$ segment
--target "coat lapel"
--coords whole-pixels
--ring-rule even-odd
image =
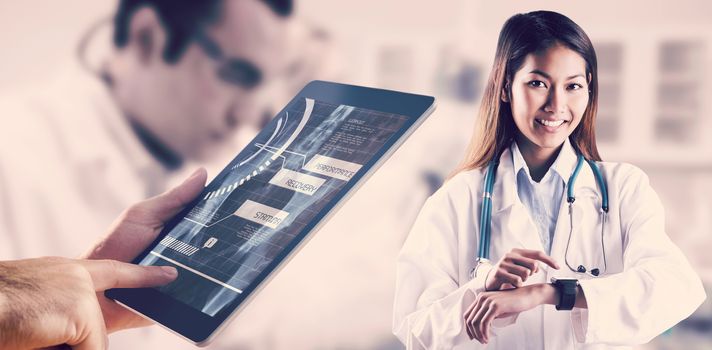
[[[520,201],[517,193],[511,148],[507,148],[502,154],[493,191],[493,207],[491,220],[492,230],[490,256],[492,260],[498,259],[503,254],[514,248],[520,248],[544,250],[536,228],[526,208]],[[600,197],[598,187],[594,176],[588,164],[584,163],[575,183],[574,194],[579,202],[571,207],[574,223],[572,238],[580,233],[583,221],[584,210],[589,210],[590,202],[596,201],[600,207]],[[564,254],[571,224],[569,217],[569,204],[566,199],[566,189],[562,199],[552,245],[551,255],[563,266],[564,262]],[[575,167],[577,155],[573,147],[567,139],[554,166],[568,187],[569,178]]]

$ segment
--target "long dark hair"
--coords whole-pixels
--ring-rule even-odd
[[[451,176],[463,171],[483,167],[511,142],[515,135],[517,128],[514,122],[509,104],[502,101],[503,91],[507,83],[511,82],[528,54],[540,52],[556,45],[562,45],[580,54],[586,62],[586,76],[590,77],[589,88],[589,100],[581,122],[570,136],[571,142],[586,158],[601,161],[597,148],[594,129],[598,98],[597,60],[593,45],[583,29],[566,16],[552,11],[535,11],[510,17],[505,23],[500,33],[493,65],[482,100],[474,133],[464,159]]]

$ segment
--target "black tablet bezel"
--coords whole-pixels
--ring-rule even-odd
[[[341,203],[351,190],[360,185],[364,176],[371,173],[386,153],[394,151],[394,145],[399,144],[405,134],[409,134],[427,116],[434,106],[435,101],[434,97],[321,81],[312,81],[301,90],[285,108],[298,99],[311,98],[320,101],[339,105],[343,104],[361,108],[400,115],[408,117],[407,127],[396,133],[372,159],[362,167],[335,197],[336,202],[320,211],[316,216],[268,266],[250,286],[244,290],[236,300],[213,317],[207,315],[152,288],[132,289],[113,289],[105,292],[106,296],[141,314],[146,317],[159,323],[197,344],[204,343],[251,295],[259,287],[292,255],[296,252],[296,248],[304,241],[325,218],[330,211]],[[201,193],[194,202],[168,222],[155,241],[132,262],[139,263],[155,246],[188,212],[206,193]],[[222,173],[230,170],[228,166]]]

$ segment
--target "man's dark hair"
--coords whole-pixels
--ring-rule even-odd
[[[221,5],[224,0],[120,0],[114,20],[114,31],[113,42],[116,47],[121,48],[127,45],[129,40],[129,24],[134,12],[144,6],[152,7],[156,12],[167,33],[167,44],[162,56],[166,62],[173,63],[177,61],[188,46],[193,34],[201,27],[214,21],[218,18]],[[278,15],[285,17],[291,14],[293,7],[293,0],[260,0]]]

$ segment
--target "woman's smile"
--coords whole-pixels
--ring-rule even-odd
[[[565,130],[569,124],[569,120],[559,119],[534,119],[535,123],[534,124],[534,129],[542,130],[548,133],[555,133],[561,130]]]

